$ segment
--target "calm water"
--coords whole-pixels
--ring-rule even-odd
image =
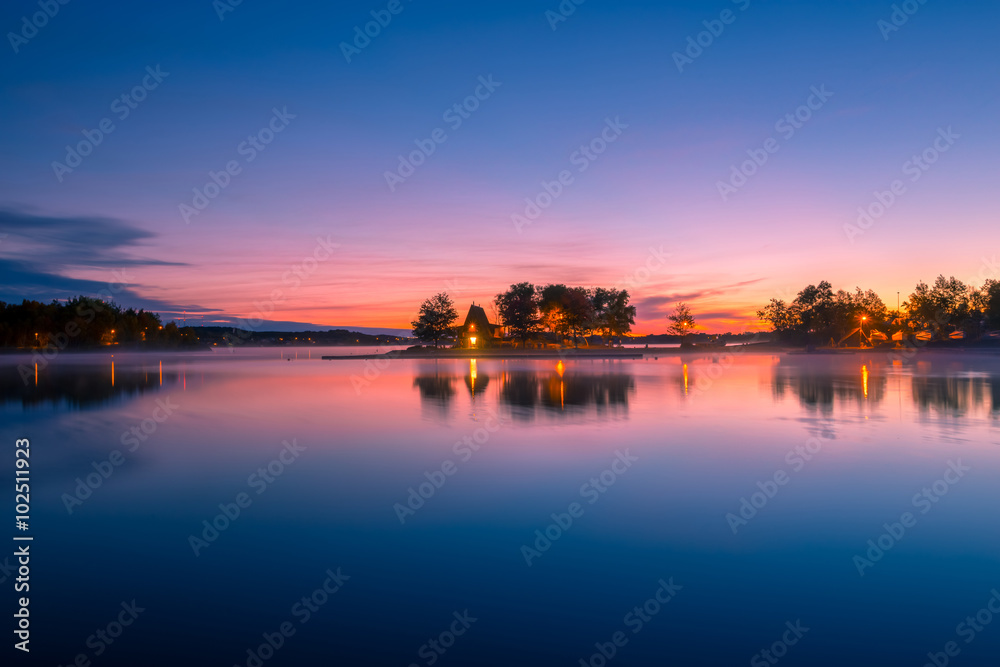
[[[69,664],[82,653],[96,665],[187,664],[264,665],[672,665],[799,665],[925,665],[951,641],[954,665],[995,665],[1000,642],[1000,621],[987,606],[1000,583],[1000,357],[933,353],[897,362],[883,355],[807,356],[741,354],[625,361],[460,361],[322,362],[315,351],[242,350],[234,354],[128,355],[64,355],[37,372],[17,372],[23,357],[0,358],[5,476],[13,474],[13,439],[28,437],[32,446],[31,579],[32,656],[41,664]]]

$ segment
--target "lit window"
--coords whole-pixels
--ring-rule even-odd
[[[470,343],[473,347],[474,346],[476,345],[477,337],[473,336],[474,337],[470,337]]]

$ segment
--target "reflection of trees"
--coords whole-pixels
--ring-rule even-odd
[[[416,375],[413,383],[419,390],[422,401],[427,405],[435,404],[443,407],[455,396],[457,382],[462,381],[474,401],[481,397],[492,397],[500,403],[522,409],[517,413],[523,418],[537,410],[563,412],[591,407],[600,410],[611,407],[627,406],[630,394],[636,390],[633,376],[622,373],[580,374],[570,372],[523,370],[504,371],[490,376],[481,371],[464,373],[427,372]]]
[[[795,394],[803,406],[831,411],[835,400],[878,403],[884,400],[889,382],[881,367],[870,364],[851,364],[851,370],[845,370],[843,361],[829,361],[811,360],[800,364],[785,364],[775,367],[772,386],[775,397],[780,398],[789,391]],[[989,405],[995,413],[1000,413],[1000,377],[975,376],[957,373],[945,365],[932,362],[920,362],[925,365],[911,380],[911,395],[917,408],[925,412],[932,408],[943,413],[961,415]]]
[[[846,370],[841,362],[837,365],[817,363],[800,366],[775,366],[772,386],[775,397],[781,398],[787,390],[796,395],[803,406],[811,408],[818,408],[826,412],[832,410],[835,399],[843,401],[879,403],[886,397],[887,379],[880,369],[868,364],[859,364]]]
[[[932,408],[944,413],[964,414],[974,406],[986,403],[986,394],[991,394],[993,411],[1000,409],[1000,382],[985,377],[951,376],[914,376],[912,380],[912,392],[915,404],[924,412]]]
[[[62,366],[53,364],[45,369],[39,368],[36,386],[33,372],[26,385],[19,374],[14,372],[0,374],[0,397],[4,403],[20,401],[23,407],[45,405],[65,405],[73,409],[89,408],[133,398],[145,393],[162,389],[158,367],[151,370],[131,368],[116,368],[113,373],[110,363],[106,366]],[[179,374],[163,372],[162,384],[172,384],[177,382]]]
[[[455,393],[454,385],[455,377],[448,375],[432,374],[434,375],[419,375],[414,378],[413,385],[418,388],[422,399],[443,403],[447,403],[454,397]]]
[[[537,373],[526,371],[510,371],[501,374],[499,394],[500,401],[509,405],[524,407],[534,407],[539,403],[540,387],[540,381]]]
[[[599,410],[612,406],[628,406],[629,394],[635,390],[635,381],[631,375],[616,373],[596,375],[568,373],[562,376],[557,373],[541,373],[529,371],[510,371],[500,375],[500,401],[510,405],[528,408],[539,408],[556,411],[593,406]]]
[[[481,373],[477,373],[476,375],[468,374],[464,378],[466,387],[473,398],[483,393],[488,385],[490,380],[488,375]]]

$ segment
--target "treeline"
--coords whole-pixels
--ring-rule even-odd
[[[543,332],[576,339],[598,332],[608,338],[627,334],[635,321],[636,307],[629,305],[629,293],[625,290],[598,288],[592,289],[555,284],[537,287],[526,282],[511,285],[507,291],[497,295],[492,305],[498,326],[506,329],[511,338],[522,343]],[[450,296],[440,292],[422,303],[417,319],[412,322],[414,337],[437,345],[439,341],[456,335],[455,325],[458,320],[458,313]]]
[[[636,307],[629,305],[629,292],[612,288],[597,288],[569,287],[563,284],[552,284],[538,287],[526,282],[511,285],[507,291],[497,295],[494,302],[500,324],[506,328],[514,339],[523,343],[538,333],[544,331],[575,339],[598,332],[607,338],[624,335],[630,332],[635,320]]]
[[[775,298],[756,314],[761,320],[768,323],[784,342],[799,343],[838,343],[860,329],[866,337],[892,336],[901,332],[906,338],[923,332],[933,340],[944,340],[956,332],[962,332],[967,338],[977,339],[987,332],[1000,329],[1000,281],[989,279],[978,289],[955,278],[939,275],[932,285],[920,282],[898,310],[889,310],[878,295],[872,290],[862,291],[859,287],[853,292],[842,290],[835,292],[827,281],[805,287],[790,304]]]
[[[43,348],[53,346],[59,349],[91,347],[114,344],[143,343],[161,346],[174,346],[198,343],[193,327],[178,328],[173,322],[163,326],[159,315],[145,310],[125,309],[114,303],[83,296],[79,296],[66,302],[53,301],[48,304],[28,299],[16,304],[0,301],[0,347]]]

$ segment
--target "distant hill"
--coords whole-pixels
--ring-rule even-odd
[[[325,325],[305,322],[274,320],[261,322],[260,328],[265,329],[269,332],[288,333],[311,331],[321,331],[342,330],[373,335],[383,335],[403,337],[411,336],[411,329],[399,329],[387,327],[369,327],[345,325]],[[241,323],[245,327],[246,323],[236,318],[214,316],[210,317],[190,315],[185,318],[180,318],[174,312],[168,315],[161,314],[164,322],[174,320],[178,326],[205,327],[232,327],[241,328]]]
[[[344,329],[291,331],[251,331],[234,327],[207,326],[189,327],[198,338],[199,343],[213,345],[290,346],[298,345],[303,346],[309,345],[326,346],[369,345],[373,346],[406,345],[416,343],[415,339],[407,337],[382,334],[377,335]]]

